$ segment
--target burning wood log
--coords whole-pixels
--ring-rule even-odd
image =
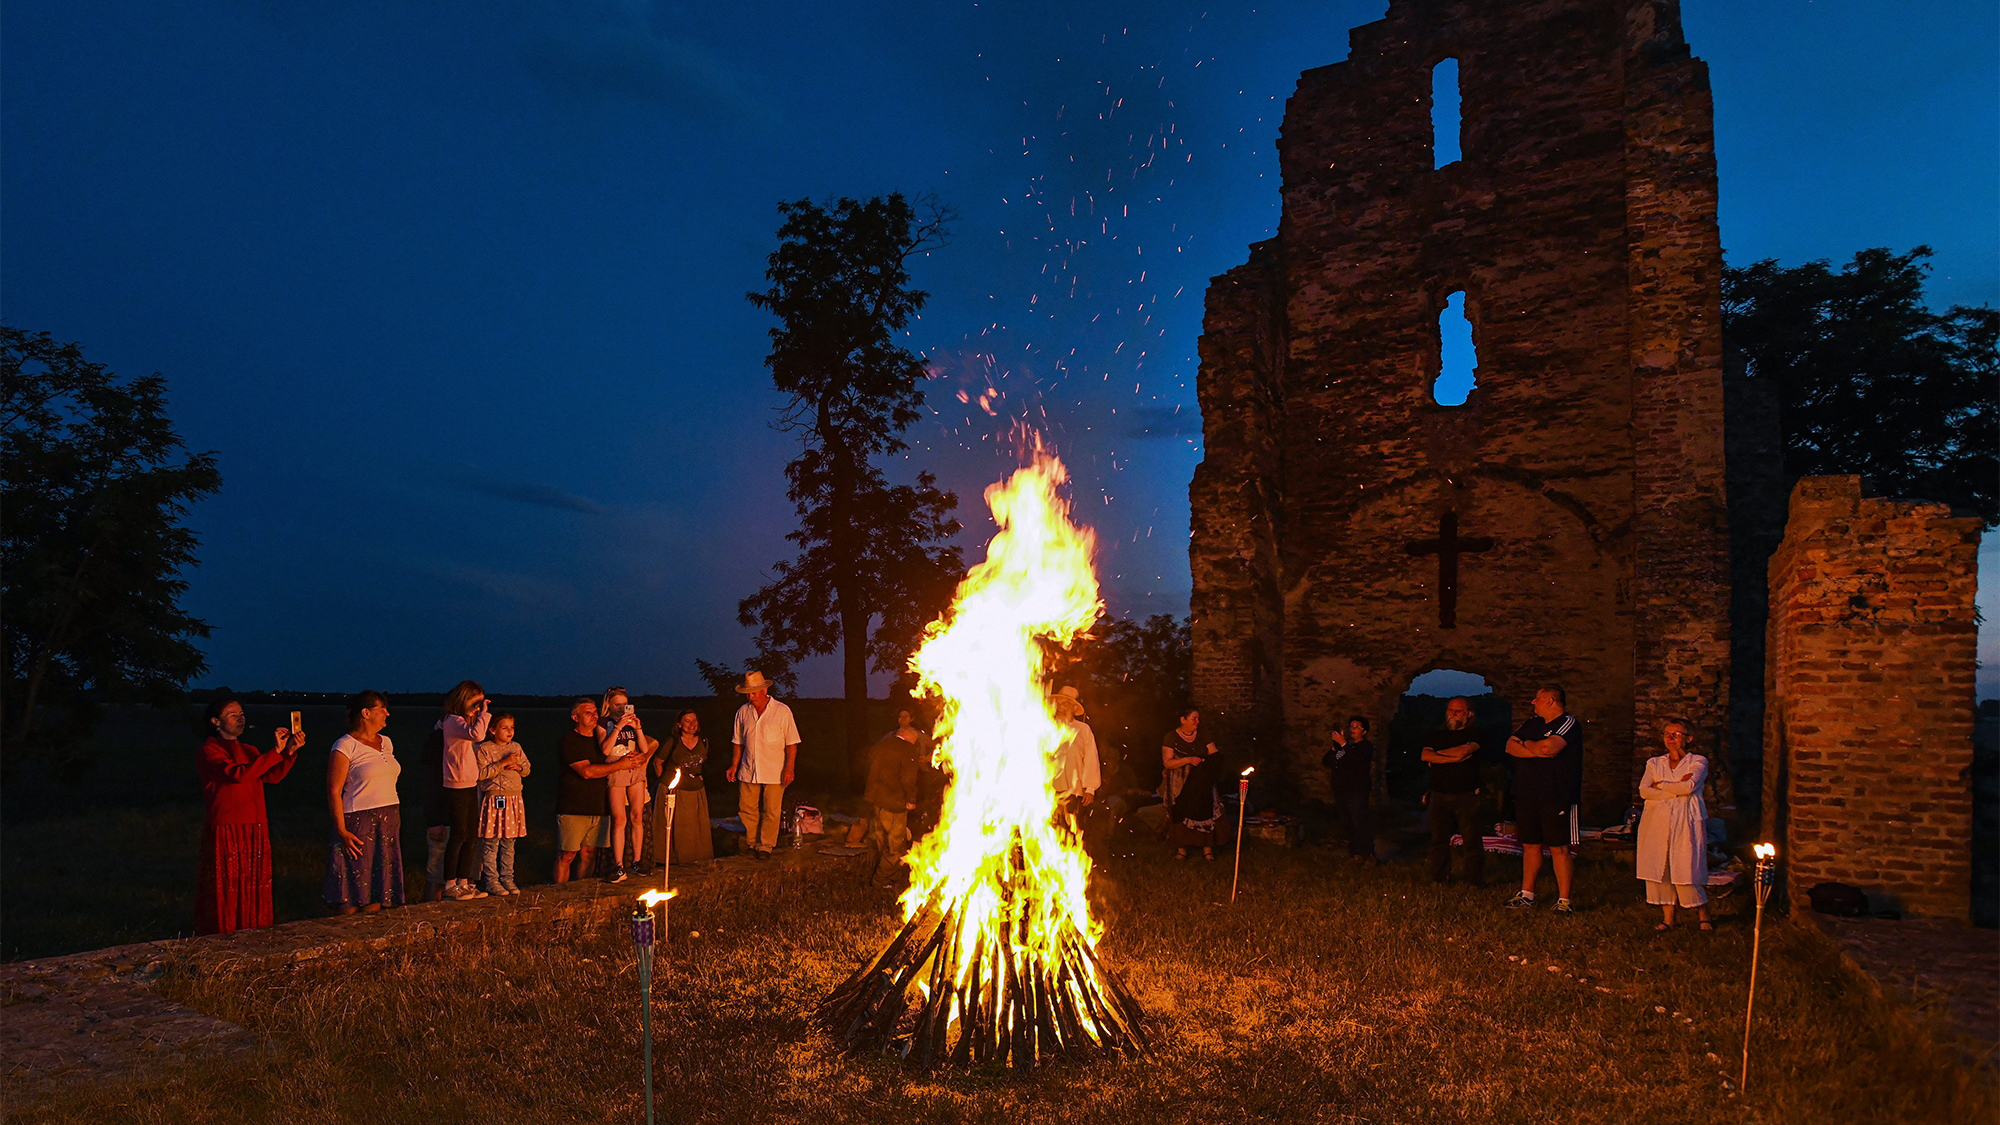
[[[933,896],[883,948],[821,1003],[814,1019],[855,1054],[876,1050],[897,1055],[925,1074],[942,1065],[1010,1065],[1024,1070],[1054,1058],[1079,1059],[1102,1053],[1138,1057],[1148,1053],[1138,1006],[1073,925],[1062,928],[1051,957],[1024,944],[1025,925],[998,939],[969,926],[970,895],[946,908]]]
[[[1023,1071],[1056,1058],[1146,1054],[1139,1006],[1099,960],[1086,889],[1090,863],[1068,816],[1059,815],[1052,780],[1075,732],[1051,713],[1042,665],[1042,637],[1066,645],[1095,622],[1103,609],[1091,560],[1094,537],[1068,520],[1068,505],[1056,495],[1066,470],[1037,446],[1033,463],[985,493],[999,531],[959,588],[948,616],[930,627],[912,663],[924,691],[942,698],[936,754],[951,776],[938,829],[910,851],[911,885],[903,900],[905,923],[893,938],[822,1003],[815,1019],[853,1053],[886,1050],[926,1073],[939,1066],[1008,1065]]]

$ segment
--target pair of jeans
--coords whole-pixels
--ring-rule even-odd
[[[1368,806],[1368,792],[1363,790],[1349,793],[1335,793],[1334,800],[1337,816],[1345,829],[1350,855],[1375,858],[1375,848]]]
[[[747,849],[768,852],[775,850],[782,820],[784,785],[739,782],[739,814],[745,829]]]
[[[489,837],[481,840],[483,856],[482,868],[484,880],[489,890],[495,886],[508,887],[514,885],[514,870],[516,838],[497,838]]]
[[[1452,867],[1451,838],[1455,835],[1463,836],[1463,844],[1458,848],[1466,881],[1475,886],[1483,885],[1483,829],[1480,823],[1480,797],[1477,791],[1462,793],[1443,793],[1432,791],[1426,795],[1430,834],[1428,860],[1430,877],[1436,882],[1447,882]]]
[[[471,882],[478,879],[481,856],[476,830],[479,801],[476,787],[444,789],[444,798],[449,815],[450,833],[447,841],[444,871],[447,881]]]

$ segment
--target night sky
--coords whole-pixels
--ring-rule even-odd
[[[439,690],[468,675],[499,692],[700,691],[693,658],[740,661],[752,648],[734,607],[789,550],[782,467],[796,446],[769,426],[780,403],[762,366],[770,321],[742,298],[761,283],[782,199],[934,193],[960,216],[950,245],[915,266],[931,302],[907,340],[937,372],[901,478],[928,467],[959,492],[971,559],[990,529],[978,493],[1014,463],[1005,433],[1020,418],[1042,426],[1072,467],[1079,518],[1097,526],[1108,604],[1117,615],[1187,611],[1187,484],[1201,451],[1193,387],[1204,285],[1272,233],[1279,213],[1273,136],[1299,70],[1343,59],[1348,27],[1381,17],[1384,1],[1216,5],[1171,3],[730,5],[558,0],[473,3],[12,0],[0,54],[1,313],[9,324],[83,343],[90,357],[128,375],[163,372],[189,446],[219,451],[225,490],[190,514],[204,541],[186,604],[214,625],[205,684],[240,688]],[[1685,30],[1714,77],[1724,242],[1731,261],[1844,259],[1863,246],[1935,246],[1934,303],[2000,303],[2000,12],[1994,4],[1687,0]],[[836,694],[837,669],[825,660],[803,670],[804,694]],[[1993,694],[2000,651],[1986,635],[1981,695]]]

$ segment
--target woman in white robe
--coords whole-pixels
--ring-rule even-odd
[[[1663,728],[1662,739],[1668,753],[1649,759],[1638,791],[1646,804],[1638,830],[1636,873],[1646,883],[1647,901],[1662,908],[1664,921],[1655,928],[1663,932],[1674,925],[1676,906],[1698,909],[1701,930],[1713,930],[1707,904],[1706,813],[1702,795],[1708,769],[1707,758],[1687,751],[1692,740],[1686,722],[1670,719]]]

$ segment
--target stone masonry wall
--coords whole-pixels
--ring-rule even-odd
[[[1891,899],[1908,912],[1965,919],[1969,910],[1972,824],[1971,779],[1976,650],[1975,595],[1980,520],[1953,516],[1946,505],[1865,497],[1860,477],[1804,478],[1793,490],[1786,535],[1769,564],[1770,598],[1764,772],[1765,822],[1778,846],[1791,903],[1802,909],[1810,886],[1836,880]]]
[[[1351,712],[1386,723],[1413,676],[1441,666],[1476,673],[1514,702],[1517,717],[1539,683],[1561,683],[1586,730],[1584,801],[1590,818],[1621,815],[1665,713],[1684,713],[1713,738],[1722,729],[1728,670],[1728,589],[1715,184],[1706,71],[1681,38],[1676,4],[1662,0],[1394,0],[1384,20],[1353,29],[1349,61],[1305,72],[1287,106],[1279,142],[1283,209],[1278,236],[1211,285],[1201,349],[1205,459],[1191,488],[1196,699],[1240,717],[1307,797],[1323,796],[1326,731]],[[1440,309],[1462,289],[1478,352],[1477,386],[1462,407],[1436,403]],[[1447,56],[1460,62],[1463,159],[1433,167],[1431,68]],[[1459,557],[1456,620],[1443,620],[1439,559],[1411,548],[1439,537],[1447,519],[1489,548]]]

